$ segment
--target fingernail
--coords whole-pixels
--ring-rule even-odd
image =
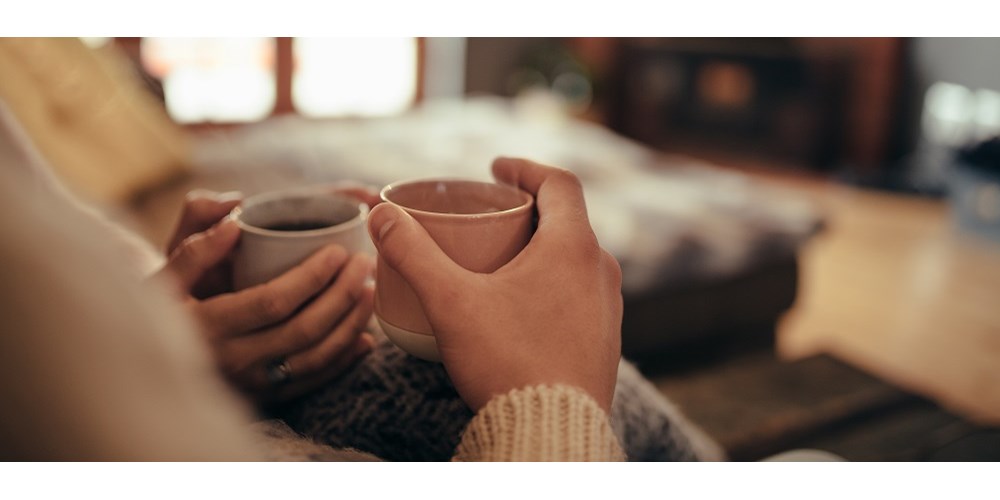
[[[377,210],[369,220],[369,224],[370,234],[376,246],[381,242],[385,235],[397,221],[400,215],[398,212],[399,209],[391,205],[383,204],[384,208]]]
[[[238,232],[239,230],[235,220],[230,217],[224,218],[209,230],[209,234],[215,236],[227,236],[234,232]]]
[[[396,219],[390,219],[385,221],[382,225],[378,230],[377,242],[375,243],[381,242],[385,235],[396,222]]]
[[[242,192],[238,191],[229,191],[216,195],[216,201],[221,202],[227,202],[231,201],[242,200],[244,196]]]
[[[189,202],[197,199],[208,198],[213,198],[219,195],[217,193],[207,189],[200,188],[196,188],[186,193],[185,198]]]

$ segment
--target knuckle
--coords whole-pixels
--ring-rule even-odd
[[[311,372],[320,370],[328,366],[337,361],[348,348],[358,334],[352,328],[351,332],[344,332],[344,334],[334,335],[322,347],[315,350],[307,356],[300,362],[304,370]]]
[[[254,308],[259,318],[266,322],[274,322],[282,319],[286,316],[291,313],[291,306],[288,300],[272,286],[265,284],[260,286],[259,298],[256,303]]]
[[[574,251],[572,254],[576,256],[576,263],[581,264],[585,264],[589,267],[595,266],[600,263],[603,251],[596,237],[592,231],[585,231],[578,234],[576,239],[571,243]]]
[[[348,260],[349,254],[348,252],[342,245],[332,244],[325,247],[325,248],[328,253],[328,258],[338,262],[342,265],[344,261]]]
[[[292,348],[299,348],[303,346],[307,346],[312,344],[322,336],[322,329],[311,325],[303,321],[294,321],[288,325],[286,333]]]
[[[311,259],[302,265],[301,271],[304,275],[304,284],[315,290],[323,288],[328,282],[332,276],[343,264],[331,266],[330,260],[341,263],[346,259],[347,255],[343,247],[333,245],[325,248],[326,258]]]
[[[620,288],[622,281],[622,271],[619,262],[608,252],[602,249],[601,252],[604,266],[606,271],[616,288]]]
[[[596,235],[591,229],[583,233],[582,238],[583,246],[587,250],[589,255],[595,259],[600,257],[603,252],[603,250]]]
[[[356,334],[352,334],[348,335],[343,335],[337,336],[332,339],[328,349],[323,352],[323,356],[320,358],[323,364],[327,364],[334,359],[348,348],[350,344],[349,341],[353,340]]]
[[[327,283],[330,277],[330,275],[324,267],[319,265],[312,266],[308,266],[304,269],[305,277],[304,284],[312,290],[318,290],[324,287]]]

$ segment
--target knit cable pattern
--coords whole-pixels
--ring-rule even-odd
[[[473,418],[465,432],[454,457],[456,461],[622,461],[626,458],[611,427],[607,415],[588,394],[577,388],[561,385],[551,386],[541,385],[511,391],[503,396],[495,397]]]

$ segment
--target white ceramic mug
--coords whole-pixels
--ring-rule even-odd
[[[304,187],[264,193],[246,198],[231,214],[241,231],[241,238],[233,260],[233,283],[235,291],[270,281],[296,266],[322,247],[331,244],[341,245],[350,253],[373,251],[365,226],[368,212],[367,206],[359,200],[332,192],[329,188],[315,187]]]

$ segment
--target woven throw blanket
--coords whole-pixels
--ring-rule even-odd
[[[316,121],[288,115],[224,133],[200,136],[194,143],[194,170],[201,179],[220,179],[219,189],[242,189],[247,193],[275,188],[270,180],[255,185],[243,184],[253,171],[264,170],[273,175],[280,168],[282,177],[305,185],[350,179],[378,186],[401,180],[423,177],[455,177],[490,180],[489,165],[496,156],[519,156],[569,169],[579,177],[584,187],[590,221],[601,244],[622,264],[624,293],[641,293],[652,288],[678,288],[740,276],[747,269],[786,259],[821,228],[821,217],[809,201],[791,193],[755,183],[747,177],[691,158],[668,157],[595,124],[574,119],[538,100],[481,97],[462,100],[430,102],[406,114],[390,118]]]
[[[450,459],[473,413],[459,397],[441,364],[423,361],[408,355],[383,339],[368,356],[345,375],[317,391],[278,410],[277,414],[295,431],[316,442],[338,449],[359,450],[390,461],[444,461]],[[685,419],[631,364],[621,362],[612,413],[612,425],[629,459],[633,461],[670,461],[719,460],[724,457],[719,447]]]

